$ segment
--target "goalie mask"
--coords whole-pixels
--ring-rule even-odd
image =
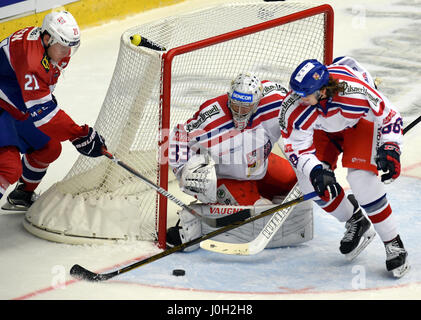
[[[80,43],[80,30],[78,25],[75,19],[72,14],[66,11],[59,11],[57,12],[52,12],[46,15],[44,18],[41,29],[41,34],[47,33],[50,37],[48,43],[48,47],[49,47],[57,43],[64,47],[68,47],[70,50],[69,56],[71,56],[76,52],[79,47]]]
[[[262,96],[263,91],[263,87],[258,77],[252,74],[247,73],[245,74],[239,74],[231,83],[231,88],[228,93],[228,106],[230,109],[232,114],[235,127],[238,130],[243,130],[247,125],[252,115],[256,110]]]

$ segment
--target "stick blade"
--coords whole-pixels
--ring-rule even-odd
[[[226,243],[210,239],[201,242],[200,247],[205,250],[223,254],[232,255],[250,255],[249,248],[249,243]]]
[[[74,264],[70,270],[70,274],[75,278],[80,280],[95,281],[99,281],[106,280],[106,277],[104,280],[101,274],[99,274],[92,272],[77,264]]]

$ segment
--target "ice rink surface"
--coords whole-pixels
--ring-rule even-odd
[[[203,300],[369,299],[421,299],[421,252],[418,247],[421,239],[421,230],[419,196],[421,192],[421,124],[406,135],[402,159],[403,168],[401,177],[387,188],[389,199],[398,221],[400,234],[409,253],[411,272],[401,279],[392,279],[385,270],[385,251],[379,237],[352,263],[347,262],[339,252],[339,243],[345,228],[334,219],[315,207],[314,214],[314,239],[300,246],[265,250],[256,256],[227,256],[199,250],[189,253],[176,253],[112,279],[104,283],[91,283],[75,280],[68,273],[75,262],[95,272],[108,272],[161,251],[151,244],[142,242],[99,245],[72,245],[49,242],[29,234],[22,226],[23,214],[0,213],[0,299],[6,300],[47,299],[70,299]],[[402,113],[405,125],[421,114],[421,41],[418,34],[421,29],[421,1],[408,0],[349,1],[320,1],[332,5],[335,11],[334,56],[352,55],[383,81],[380,88],[398,107]],[[120,35],[131,27],[180,12],[223,1],[201,1],[191,0],[174,6],[154,10],[83,31],[82,45],[59,82],[55,94],[62,107],[79,123],[94,124],[109,85],[117,58]],[[39,189],[44,192],[55,182],[63,178],[78,156],[72,144],[65,142],[61,156],[50,168]],[[172,269],[185,269],[187,274],[183,277],[171,276]],[[346,186],[344,169],[338,169],[339,180]]]

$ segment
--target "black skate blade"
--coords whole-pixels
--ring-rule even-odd
[[[400,278],[402,277],[410,271],[410,266],[407,261],[401,266],[390,271],[392,272],[392,273],[395,278]]]
[[[7,202],[1,207],[2,210],[18,212],[26,212],[28,209],[28,207],[17,205],[9,204],[11,203]]]

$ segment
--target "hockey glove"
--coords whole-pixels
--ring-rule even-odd
[[[186,193],[195,197],[203,203],[214,203],[218,200],[216,199],[217,181],[215,163],[213,159],[208,155],[197,154],[192,156],[183,168],[179,183],[181,189]]]
[[[399,146],[396,144],[391,142],[387,142],[378,148],[377,153],[376,159],[377,169],[383,171],[384,173],[381,177],[381,181],[387,184],[392,182],[399,177],[401,169],[400,158],[400,154],[401,154]]]
[[[310,175],[310,179],[313,186],[315,190],[319,196],[322,200],[327,202],[338,196],[341,192],[342,188],[339,183],[337,183],[333,170],[323,168],[321,164],[312,169]]]
[[[95,129],[89,127],[89,131],[87,136],[80,137],[72,141],[72,143],[80,153],[86,156],[91,157],[98,157],[103,155],[102,151],[104,147],[106,150],[105,139],[101,135],[97,133]]]

